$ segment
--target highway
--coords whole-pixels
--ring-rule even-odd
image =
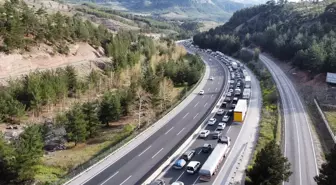
[[[292,83],[281,69],[272,61],[264,55],[260,54],[260,59],[267,67],[271,73],[275,81],[281,97],[282,106],[285,131],[285,138],[283,139],[284,145],[284,155],[288,158],[291,165],[291,169],[293,173],[289,180],[289,182],[285,182],[286,185],[314,185],[316,184],[312,177],[318,174],[318,170],[316,160],[315,150],[313,144],[313,139],[311,134],[311,130],[307,115],[300,99],[297,92],[294,87]]]
[[[239,138],[246,137],[236,147],[235,154],[236,156],[229,155],[223,160],[221,165],[227,164],[226,168],[220,171],[220,176],[215,176],[208,182],[203,182],[199,180],[199,175],[197,174],[191,175],[187,173],[185,169],[174,169],[172,166],[174,162],[170,164],[170,167],[162,173],[160,174],[158,178],[163,179],[166,183],[170,184],[176,181],[180,181],[185,184],[192,185],[199,184],[206,185],[210,185],[216,183],[227,183],[231,173],[233,169],[234,164],[237,159],[238,155],[246,144],[246,140],[250,139],[251,131],[256,131],[258,121],[259,117],[259,112],[261,104],[260,97],[260,90],[257,84],[257,80],[253,76],[252,90],[252,94],[251,99],[253,112],[247,114],[247,118],[256,119],[255,124],[249,127],[253,129],[243,132],[247,135]],[[207,139],[197,138],[190,146],[188,150],[196,150],[196,155],[192,159],[192,161],[199,161],[202,165],[206,161],[210,153],[204,153],[200,150],[205,143],[210,143],[213,147],[217,144],[217,140],[212,139],[210,134]],[[231,139],[231,147],[234,146],[240,134],[242,128],[242,124],[236,123],[232,123],[232,120],[230,120],[223,131],[223,135],[228,135]],[[218,119],[217,120],[216,124],[212,126],[207,126],[203,129],[214,131],[220,121],[221,122],[223,115],[215,115],[214,118]],[[217,60],[218,62],[222,62],[211,56],[210,55],[202,53],[203,57],[207,56],[212,58],[212,60]],[[226,162],[228,158],[231,162]],[[227,107],[231,107],[232,101],[231,104]],[[236,80],[234,85],[236,87]],[[225,114],[227,114],[227,108]]]
[[[188,105],[173,118],[170,120],[160,129],[143,142],[128,153],[102,171],[91,178],[91,177],[82,184],[89,185],[131,185],[140,184],[156,165],[161,162],[163,158],[167,156],[176,145],[178,145],[183,138],[200,123],[208,111],[218,99],[224,87],[227,83],[227,79],[224,78],[225,70],[218,62],[209,60],[209,58],[203,57],[210,69],[210,73],[214,78],[214,80],[209,80],[203,89],[206,94],[196,96]]]

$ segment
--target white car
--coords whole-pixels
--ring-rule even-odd
[[[222,130],[226,127],[226,123],[222,122],[220,122],[217,127],[218,130]]]
[[[228,115],[224,115],[226,116],[223,116],[222,121],[224,122],[228,122],[228,121],[230,117]]]
[[[216,118],[212,118],[208,120],[208,125],[214,125],[216,122]]]
[[[210,80],[214,80],[214,77],[212,76],[211,75]]]
[[[232,108],[235,108],[236,106],[236,104],[232,104]]]
[[[210,133],[210,131],[208,130],[203,130],[201,131],[199,136],[201,137],[199,138],[206,138]]]
[[[174,182],[170,185],[184,185],[184,183],[180,181],[175,181],[177,182]]]
[[[232,96],[232,94],[233,93],[229,92],[225,95],[228,97]]]
[[[219,109],[217,112],[218,115],[220,115],[224,114],[225,110],[224,112],[224,109]]]
[[[202,90],[198,93],[201,95],[205,94],[204,93],[204,90]]]
[[[231,92],[235,91],[233,89],[229,89],[229,92],[233,93]]]

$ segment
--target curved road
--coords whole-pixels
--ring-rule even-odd
[[[313,144],[313,139],[311,134],[311,130],[307,115],[300,99],[292,83],[280,68],[272,61],[264,55],[260,54],[260,60],[266,65],[273,77],[275,81],[281,97],[282,107],[284,118],[285,131],[284,146],[284,154],[289,160],[293,174],[285,184],[294,185],[315,185],[316,183],[313,178],[318,172],[315,151]]]
[[[93,177],[91,177],[83,184],[88,185],[129,185],[140,184],[143,179],[152,168],[164,158],[189,132],[194,129],[195,125],[199,124],[206,114],[208,110],[212,108],[213,103],[217,101],[227,81],[224,77],[224,68],[217,62],[208,60],[208,58],[204,58],[206,63],[210,68],[210,74],[216,78],[212,81],[208,81],[203,89],[204,89],[206,94],[197,96],[181,111],[176,116],[170,120],[160,129],[143,142],[121,158]]]

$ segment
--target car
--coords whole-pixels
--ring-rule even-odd
[[[222,130],[226,127],[226,123],[222,122],[220,122],[217,127],[217,129]]]
[[[229,89],[229,92],[233,93],[231,92],[235,91],[233,89]]]
[[[212,76],[211,75],[210,80],[214,80],[214,77]]]
[[[175,181],[177,182],[174,182],[170,185],[184,185],[184,183],[180,181]]]
[[[201,165],[202,164],[198,161],[190,161],[186,168],[187,169],[187,173],[194,174],[198,171]]]
[[[212,134],[212,138],[215,139],[217,139],[221,137],[222,133],[222,131],[218,129],[216,129]]]
[[[233,109],[234,108],[236,107],[236,104],[233,104],[231,105]]]
[[[182,169],[186,164],[186,160],[184,159],[180,159],[178,160],[174,163],[173,168],[178,169]]]
[[[230,84],[229,88],[234,88],[234,85],[232,84]]]
[[[208,125],[214,125],[216,122],[216,118],[212,118],[208,120]]]
[[[218,143],[225,143],[229,145],[227,146],[230,146],[231,138],[227,136],[223,135],[222,136],[218,138]]]
[[[220,115],[224,114],[225,110],[224,112],[224,109],[219,109],[216,114]]]
[[[210,133],[210,131],[208,130],[203,130],[204,131],[201,131],[199,136],[201,137],[199,138],[206,138]]]
[[[204,93],[204,90],[202,90],[198,93],[201,95],[205,94]]]
[[[202,152],[205,153],[207,153],[211,151],[212,149],[212,145],[207,143],[205,143],[202,148]]]
[[[183,159],[187,161],[191,160],[191,159],[195,154],[196,151],[194,150],[190,150],[186,151],[182,156],[182,160]]]
[[[223,115],[222,121],[224,122],[228,122],[228,121],[230,117],[231,116],[226,115],[224,117]]]
[[[232,94],[233,93],[229,92],[225,95],[228,97],[232,96]]]
[[[156,179],[156,180],[150,183],[150,185],[165,185],[165,181],[161,179]]]
[[[224,101],[221,105],[222,108],[226,108],[227,104],[228,103]]]

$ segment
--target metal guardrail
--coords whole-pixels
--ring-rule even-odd
[[[336,137],[329,125],[329,123],[326,118],[326,117],[319,105],[318,100],[317,102],[316,98],[314,98],[314,102],[317,108],[319,113],[322,118],[324,123],[328,130],[330,135],[332,138],[335,144],[336,144]]]

